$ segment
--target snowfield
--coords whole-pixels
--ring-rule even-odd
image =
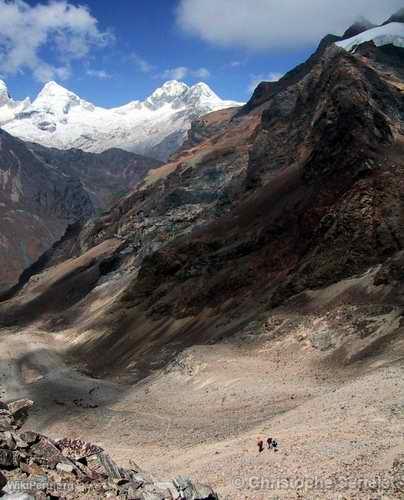
[[[386,25],[370,29],[358,35],[343,41],[335,43],[336,45],[348,51],[355,51],[358,46],[367,42],[373,41],[376,46],[393,45],[397,47],[404,47],[404,23],[393,22]]]
[[[32,104],[29,100],[18,102],[11,100],[4,82],[0,83],[0,125],[9,133],[24,140],[38,143],[45,146],[63,149],[77,148],[90,152],[100,152],[115,147],[165,160],[184,140],[192,120],[207,113],[217,110],[241,105],[241,103],[222,100],[205,83],[199,83],[191,87],[179,81],[168,81],[144,101],[134,101],[121,107],[109,109],[95,106],[54,82],[47,83]]]

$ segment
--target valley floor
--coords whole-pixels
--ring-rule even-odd
[[[399,498],[391,486],[391,469],[394,459],[404,451],[403,432],[404,427],[403,340],[368,359],[343,368],[336,367],[326,350],[317,349],[309,339],[308,327],[288,325],[288,319],[281,318],[279,322],[291,333],[276,339],[264,333],[251,334],[216,345],[196,346],[186,351],[167,368],[134,385],[90,378],[63,361],[64,336],[31,331],[3,331],[0,340],[0,357],[1,397],[6,400],[28,396],[37,403],[28,424],[31,429],[45,432],[52,437],[80,437],[103,446],[123,466],[131,459],[163,478],[182,473],[213,486],[222,499],[321,498]],[[259,455],[256,444],[257,436],[277,438],[280,448],[277,453],[267,450]],[[384,483],[377,482],[378,475]]]

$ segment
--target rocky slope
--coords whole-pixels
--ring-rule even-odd
[[[6,404],[0,401],[0,493],[4,499],[27,498],[37,499],[44,498],[62,498],[79,499],[112,498],[139,500],[146,500],[152,498],[163,498],[167,500],[217,500],[217,496],[210,487],[199,484],[193,484],[190,479],[179,476],[174,481],[157,481],[151,474],[144,471],[132,460],[130,470],[119,467],[102,448],[82,440],[66,438],[54,441],[41,434],[21,429],[34,403],[29,400],[19,400]]]
[[[0,235],[1,240],[0,251],[0,259],[3,264],[0,273],[0,290],[4,290],[16,281],[22,270],[29,266],[48,248],[63,235],[67,225],[77,220],[84,219],[94,214],[94,209],[88,194],[84,189],[79,179],[59,171],[39,158],[21,141],[0,130],[0,204],[1,208]]]
[[[354,479],[379,467],[376,456],[386,461],[403,451],[398,439],[402,413],[400,376],[404,354],[402,319],[403,312],[404,184],[404,49],[396,43],[377,44],[365,38],[362,44],[342,48],[337,37],[330,37],[309,61],[263,92],[257,91],[243,110],[225,110],[207,115],[193,123],[184,147],[163,166],[151,170],[142,183],[103,216],[73,229],[26,273],[18,288],[0,306],[0,323],[5,327],[23,329],[29,337],[34,331],[63,340],[65,360],[72,360],[93,380],[107,376],[137,392],[133,399],[150,409],[146,422],[150,423],[155,411],[173,415],[173,422],[190,412],[185,397],[181,408],[162,407],[161,399],[169,392],[177,403],[183,393],[193,395],[196,408],[189,434],[207,432],[212,441],[204,453],[204,471],[217,478],[230,498],[268,498],[267,490],[255,496],[237,490],[215,466],[230,467],[225,458],[213,457],[212,449],[231,459],[241,454],[232,445],[248,450],[247,438],[233,439],[244,410],[250,419],[239,432],[254,432],[267,419],[266,430],[280,424],[288,448],[281,465],[262,459],[264,464],[281,475],[282,465],[310,478],[317,473],[321,457],[321,473],[345,474]],[[215,426],[208,431],[199,415],[207,420],[218,411],[223,416],[225,441],[217,448]],[[218,355],[189,363],[180,355],[193,345]],[[200,457],[189,450],[183,466],[201,467]],[[230,372],[222,385],[215,379],[218,366]],[[253,378],[247,390],[243,382],[255,365]],[[149,387],[161,389],[155,399],[148,397]],[[176,460],[182,461],[182,448],[176,439]],[[246,359],[251,358],[240,370],[230,368]],[[236,410],[240,412],[228,429],[226,425]],[[365,444],[358,436],[360,428],[366,435]],[[303,376],[304,383],[292,390],[289,385],[297,384]],[[353,498],[363,493],[353,487]],[[127,408],[115,400],[115,408]],[[326,490],[321,498],[332,498]]]
[[[100,154],[85,153],[77,150],[61,151],[23,142],[0,130],[0,192],[1,214],[0,231],[1,235],[0,256],[2,262],[8,264],[2,266],[0,273],[0,292],[16,282],[22,271],[29,266],[56,241],[62,236],[67,226],[75,221],[88,219],[100,210],[108,208],[116,198],[127,192],[143,178],[150,168],[159,166],[160,162],[131,153],[119,150],[110,150]]]
[[[39,291],[73,286],[68,278],[54,281],[49,276],[69,274],[86,258],[89,263],[85,275],[75,275],[74,280],[82,279],[82,291],[70,305],[74,308],[58,317],[61,323],[104,333],[89,344],[84,338],[86,355],[109,347],[109,364],[114,367],[124,357],[140,357],[137,347],[146,342],[154,321],[183,321],[187,318],[201,319],[208,310],[210,319],[195,330],[196,338],[209,338],[209,324],[247,304],[277,305],[304,290],[328,285],[378,265],[403,247],[400,171],[402,167],[403,75],[402,48],[389,45],[380,47],[365,43],[353,54],[333,44],[324,47],[301,73],[297,72],[292,80],[287,76],[278,91],[257,108],[249,103],[242,114],[231,111],[212,113],[193,125],[186,146],[165,166],[150,171],[142,185],[104,216],[85,226],[73,245],[66,241],[54,252],[57,257],[47,256],[47,265],[58,264],[66,257],[79,259],[63,264],[27,285],[25,292],[9,304],[1,305],[8,323],[17,310],[21,318],[26,305],[38,300]],[[87,309],[93,300],[99,300],[98,288],[86,295],[106,273],[102,280],[104,292],[110,288],[108,305],[99,316],[92,318]],[[139,328],[139,310],[145,322],[133,344],[115,343],[114,339]],[[152,355],[163,343],[171,351],[170,333],[146,349]],[[89,258],[98,249],[110,249],[98,259]],[[94,355],[92,363],[106,368],[104,361]],[[179,338],[188,330],[185,326],[172,333]],[[187,333],[185,344],[194,342],[194,337]]]
[[[54,148],[47,148],[37,144],[29,143],[29,148],[46,163],[58,169],[61,173],[78,178],[89,195],[95,210],[105,210],[130,191],[144,178],[150,169],[157,168],[162,165],[160,161],[118,149],[110,149],[102,153],[88,153],[77,149],[61,150]]]
[[[80,326],[83,331],[103,331],[88,343],[84,334],[85,356],[108,347],[110,367],[140,356],[140,347],[146,342],[154,321],[185,321],[185,325],[158,339],[154,346],[143,346],[151,356],[164,344],[170,357],[172,334],[178,339],[187,332],[189,318],[202,322],[193,335],[187,333],[185,343],[208,338],[215,331],[207,326],[243,306],[257,308],[256,304],[276,305],[307,289],[325,286],[376,266],[401,249],[403,238],[400,221],[402,217],[400,172],[403,141],[401,133],[403,116],[401,47],[365,45],[352,54],[332,43],[310,63],[310,69],[281,84],[286,87],[269,98],[263,108],[249,105],[243,113],[223,112],[211,114],[193,125],[187,146],[165,166],[151,171],[141,187],[125,198],[105,216],[85,226],[74,245],[63,243],[69,250],[65,257],[79,257],[79,263],[98,248],[109,248],[106,265],[103,259],[89,261],[91,273],[82,276],[84,291],[93,288],[105,268],[111,271],[102,280],[104,293],[110,288],[108,305],[96,318],[87,313],[92,300],[99,300],[99,289],[95,287],[93,294],[81,293],[71,305],[74,309],[58,316],[61,324]],[[3,304],[7,320],[37,298],[38,290],[52,289],[54,281],[44,278],[36,279],[11,305]],[[140,336],[128,341],[130,346],[122,342],[122,335],[138,330]],[[72,262],[64,269],[56,267],[52,273],[71,273],[76,265]],[[92,364],[106,368],[104,360],[92,355]],[[69,280],[55,281],[55,287],[70,288]],[[49,257],[48,266],[64,259],[59,248],[56,261]],[[141,328],[138,323],[140,311],[144,318]],[[207,310],[210,318],[203,322]],[[150,360],[142,358],[146,367]]]
[[[205,83],[199,83],[191,87],[181,82],[168,81],[144,101],[134,101],[118,108],[106,109],[95,106],[54,82],[47,83],[32,104],[27,101],[17,105],[10,100],[0,101],[0,125],[11,134],[24,140],[59,149],[69,149],[73,148],[91,152],[102,152],[114,147],[164,160],[181,145],[193,119],[212,111],[241,105],[239,103],[221,100]],[[2,81],[3,94],[8,92]],[[14,115],[10,121],[10,113],[14,108]]]

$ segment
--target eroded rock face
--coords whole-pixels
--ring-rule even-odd
[[[150,169],[157,168],[162,165],[160,161],[118,149],[111,149],[99,154],[85,152],[77,149],[61,150],[41,146],[37,144],[29,144],[29,148],[46,163],[56,168],[61,172],[69,176],[74,176],[80,180],[84,188],[88,193],[95,210],[106,210],[120,198],[132,190],[144,177]]]
[[[119,467],[105,451],[97,446],[80,440],[65,439],[53,441],[45,436],[30,432],[13,432],[0,432],[0,489],[7,499],[7,494],[14,495],[22,494],[34,498],[67,498],[71,499],[92,498],[113,498],[146,500],[152,498],[164,500],[214,500],[218,498],[210,487],[194,483],[190,479],[179,477],[172,481],[157,481],[149,474],[137,468],[127,469]],[[20,411],[32,406],[30,402],[23,400],[4,405],[11,417],[14,410]]]
[[[0,269],[0,293],[16,282],[20,274],[57,241],[62,237],[68,225],[78,221],[85,221],[101,210],[105,210],[142,180],[150,168],[159,167],[162,162],[120,150],[110,150],[100,154],[87,153],[77,150],[60,151],[33,144],[26,144],[0,130],[0,208],[2,216],[0,223],[0,260],[8,264]]]
[[[91,200],[78,179],[59,172],[36,157],[23,142],[12,137],[0,129],[0,205],[2,215],[0,225],[0,261],[8,264],[2,266],[0,272],[0,291],[15,283],[21,272],[33,262],[62,235],[67,225],[73,221],[90,217],[94,212]]]

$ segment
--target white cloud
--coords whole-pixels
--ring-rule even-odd
[[[284,0],[210,0],[180,0],[177,12],[177,23],[184,31],[198,36],[206,41],[223,46],[242,46],[250,49],[293,48],[318,42],[323,35],[330,33],[342,34],[356,19],[362,16],[379,23],[385,20],[403,5],[403,0]]]
[[[151,72],[154,70],[154,66],[149,63],[144,59],[137,54],[133,53],[129,55],[129,60],[134,63],[141,72],[146,74]]]
[[[104,70],[100,70],[88,69],[86,72],[87,75],[91,77],[97,78],[102,80],[111,79],[112,77],[113,76]]]
[[[210,71],[206,68],[193,69],[182,66],[179,67],[168,69],[163,72],[161,76],[163,79],[176,80],[182,80],[188,77],[207,79],[211,76]]]
[[[103,47],[112,41],[113,37],[110,32],[103,32],[99,30],[96,19],[92,16],[87,8],[81,5],[73,5],[64,0],[41,3],[32,6],[22,0],[0,0],[0,73],[7,75],[29,70],[39,81],[45,81],[56,78],[65,79],[70,76],[71,68],[71,62],[76,59],[82,59],[87,56],[93,47]],[[56,62],[51,63],[42,56],[44,47],[53,48],[53,56]]]
[[[259,84],[260,83],[264,81],[267,82],[275,82],[281,79],[284,75],[284,73],[272,72],[271,72],[267,74],[253,75],[250,76],[250,82],[248,86],[248,92],[253,92]]]
[[[176,68],[168,69],[163,72],[162,77],[162,78],[172,80],[182,80],[187,76],[188,72],[188,68],[184,67],[178,67]]]
[[[194,71],[190,70],[191,76],[192,76],[196,78],[208,79],[211,75],[210,76],[210,71],[206,68],[201,68]]]

